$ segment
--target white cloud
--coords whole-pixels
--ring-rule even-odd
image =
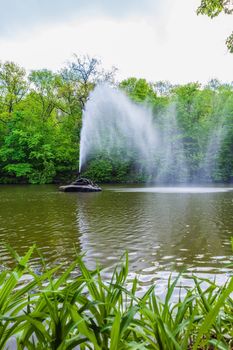
[[[115,18],[122,18],[129,17],[136,14],[147,15],[155,11],[158,13],[166,0],[161,1],[147,0],[93,0],[89,1],[85,0],[6,0],[0,0],[0,36],[14,37],[28,30],[40,27],[47,23],[64,23],[74,18],[80,18],[83,16],[88,16],[89,18],[93,18],[101,14]]]
[[[135,14],[129,17],[120,18],[102,16],[78,18],[61,23],[55,22],[45,25],[26,35],[8,39],[0,39],[0,51],[2,60],[12,60],[29,69],[48,68],[55,70],[60,68],[73,53],[94,55],[102,59],[103,65],[107,68],[113,65],[119,68],[119,79],[131,76],[144,77],[151,81],[160,80],[169,80],[174,83],[181,83],[191,81],[198,81],[205,82],[214,77],[224,81],[233,81],[231,73],[233,56],[227,52],[224,41],[231,32],[232,16],[220,16],[213,20],[203,16],[197,16],[195,11],[199,3],[199,0],[166,0],[162,12],[151,14],[147,16]]]

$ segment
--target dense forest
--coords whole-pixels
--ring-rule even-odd
[[[0,64],[0,183],[27,183],[36,184],[68,182],[77,176],[79,157],[80,133],[82,125],[82,114],[90,93],[98,83],[107,82],[125,92],[136,105],[144,105],[151,110],[155,122],[166,127],[163,118],[171,105],[175,105],[176,122],[180,133],[174,133],[170,127],[169,134],[171,139],[178,138],[182,144],[189,172],[186,181],[197,181],[200,177],[207,181],[220,182],[233,182],[233,84],[223,84],[214,78],[205,87],[197,82],[181,85],[173,85],[166,81],[150,82],[132,77],[117,83],[114,81],[115,69],[108,71],[104,70],[98,60],[87,56],[79,57],[75,55],[72,60],[61,70],[56,73],[46,69],[31,71],[28,75],[24,69],[12,62],[5,62]],[[148,181],[148,174],[137,173],[133,159],[121,163],[113,156],[98,154],[85,165],[84,174],[99,182],[111,182]],[[172,168],[167,170],[166,181],[172,181],[175,164]],[[203,163],[207,164],[211,172],[205,174]]]

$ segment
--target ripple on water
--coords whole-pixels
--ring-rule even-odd
[[[4,245],[9,243],[21,256],[35,242],[45,258],[46,263],[52,265],[62,262],[68,264],[75,258],[76,251],[82,253],[86,252],[85,260],[89,267],[95,267],[96,261],[106,268],[106,275],[110,273],[122,254],[127,250],[129,254],[130,267],[133,271],[132,275],[139,275],[141,289],[147,288],[149,283],[155,283],[159,294],[165,287],[170,273],[184,271],[211,276],[216,274],[225,276],[228,271],[225,265],[230,264],[232,256],[230,238],[233,226],[232,207],[232,188],[210,187],[206,188],[142,187],[137,188],[107,187],[105,191],[95,196],[74,194],[70,196],[64,193],[59,193],[50,186],[40,187],[35,186],[15,189],[11,187],[5,189],[0,196],[0,264],[7,265],[13,262],[11,255]],[[39,267],[41,259],[33,255],[33,266]]]

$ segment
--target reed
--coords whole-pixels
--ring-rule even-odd
[[[137,297],[138,283],[136,278],[128,289],[128,257],[126,253],[112,274],[111,280],[105,280],[99,268],[93,271],[89,270],[80,256],[64,271],[59,271],[60,267],[46,270],[39,277],[30,266],[30,259],[35,247],[31,247],[22,259],[16,255],[17,263],[14,269],[0,272],[0,349],[11,349],[10,340],[15,339],[17,349],[41,350],[48,349],[54,350],[87,349],[103,350],[144,349],[174,350],[193,349],[217,349],[224,350],[233,348],[233,277],[230,277],[225,286],[218,286],[215,282],[193,276],[193,287],[187,289],[183,297],[175,298],[174,292],[179,282],[179,275],[174,281],[169,277],[165,298],[162,300],[154,294],[154,285],[148,289],[143,296]],[[19,287],[23,276],[30,276],[29,280]],[[70,279],[70,273],[76,271],[77,277]]]

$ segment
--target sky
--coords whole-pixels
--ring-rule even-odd
[[[196,10],[201,0],[34,0],[0,0],[0,61],[11,60],[29,70],[47,68],[55,71],[60,69],[72,58],[72,54],[83,55],[87,54],[101,59],[104,68],[109,69],[113,66],[118,68],[117,79],[121,80],[130,77],[145,78],[149,81],[167,80],[174,83],[200,82],[204,84],[213,78],[226,82],[233,82],[233,54],[228,53],[225,44],[226,37],[233,31],[233,16],[221,15],[212,20],[205,16],[196,16]]]

